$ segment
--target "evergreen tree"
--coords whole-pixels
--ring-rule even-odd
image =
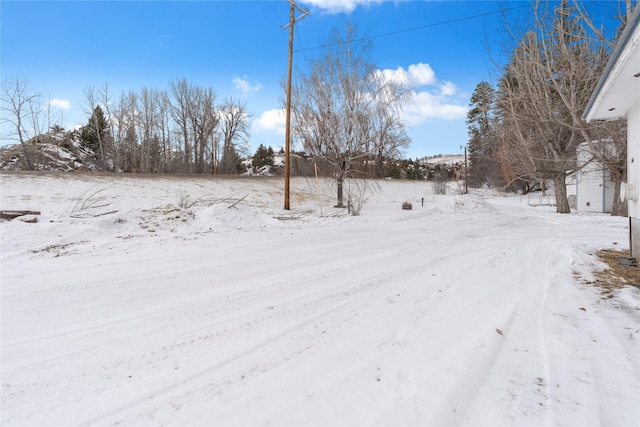
[[[274,153],[273,149],[270,147],[267,148],[260,144],[255,153],[253,157],[252,165],[256,168],[260,168],[264,166],[274,166],[274,158],[273,160]]]
[[[407,169],[406,176],[407,174],[407,179],[412,180],[420,180],[424,179],[423,170],[422,172],[421,166],[419,161],[414,161],[410,158],[407,163]]]
[[[470,99],[470,108],[467,114],[467,123],[469,138],[468,146],[469,152],[469,184],[477,187],[484,184],[495,185],[504,181],[501,175],[501,171],[497,156],[497,145],[494,135],[493,126],[496,96],[496,91],[488,82],[482,81],[476,87]]]
[[[95,107],[92,115],[87,124],[80,129],[80,137],[82,145],[92,150],[97,154],[100,154],[101,146],[104,142],[108,133],[108,122],[103,112],[102,108],[99,105]]]
[[[125,137],[121,145],[122,152],[120,156],[122,163],[121,167],[123,172],[138,172],[140,164],[137,138],[134,126],[128,126]]]
[[[151,173],[157,173],[161,171],[161,150],[160,141],[158,135],[155,135],[147,142],[149,170],[146,172]]]

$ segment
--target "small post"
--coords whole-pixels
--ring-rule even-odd
[[[421,206],[424,207],[424,197],[422,197],[422,202]]]
[[[467,153],[467,149],[465,145],[464,149],[465,161],[465,194],[468,194],[468,172]]]

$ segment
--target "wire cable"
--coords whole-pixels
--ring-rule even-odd
[[[519,9],[530,7],[530,4],[520,6],[502,9],[473,15],[425,25],[421,26],[398,30],[395,31],[368,36],[353,40],[352,42],[356,42],[368,40],[400,34],[444,25],[491,15],[498,13],[502,13]],[[333,44],[326,44],[328,45],[323,45],[307,48],[298,49],[294,51],[296,53],[319,49],[333,46]]]

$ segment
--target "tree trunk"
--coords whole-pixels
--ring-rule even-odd
[[[343,188],[344,178],[341,173],[341,175],[340,176],[336,178],[337,188],[337,204],[335,207],[339,208],[343,208],[344,207],[343,200]]]
[[[28,170],[33,170],[33,167],[29,157],[28,149],[27,148],[27,144],[21,140],[21,145],[26,164]]]
[[[556,201],[557,209],[557,213],[570,213],[570,208],[567,195],[566,180],[566,173],[562,173],[554,178],[554,185]]]
[[[614,193],[612,207],[612,211],[611,215],[615,216],[628,217],[628,203],[620,201],[620,186],[624,178],[620,177],[621,178],[614,179]]]

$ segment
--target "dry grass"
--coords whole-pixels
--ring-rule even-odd
[[[70,254],[75,253],[68,249],[74,245],[88,243],[88,241],[78,241],[80,242],[75,242],[63,244],[55,244],[39,249],[33,249],[29,252],[36,254],[44,253],[53,254],[54,257],[58,257]]]
[[[615,291],[626,286],[633,286],[640,287],[640,268],[636,266],[628,266],[624,265],[619,261],[628,259],[628,252],[624,251],[609,249],[603,249],[596,253],[600,260],[604,262],[607,267],[600,271],[595,271],[593,280],[582,280],[586,284],[591,284],[601,288],[602,293],[605,298],[610,298],[614,296]]]

